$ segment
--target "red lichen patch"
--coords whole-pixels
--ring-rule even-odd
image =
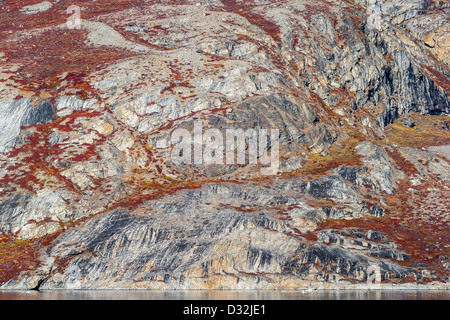
[[[9,156],[12,159],[16,159],[17,162],[6,168],[9,172],[0,179],[0,183],[4,190],[0,195],[8,194],[17,191],[18,188],[32,192],[34,192],[43,186],[43,182],[36,177],[38,173],[54,177],[68,189],[77,192],[77,189],[70,180],[63,176],[58,168],[53,165],[55,160],[64,160],[61,156],[63,151],[59,145],[51,146],[48,141],[49,137],[54,129],[67,132],[74,130],[75,120],[80,117],[95,117],[102,114],[98,112],[89,112],[78,110],[67,116],[58,119],[48,124],[41,124],[29,126],[35,130],[31,135],[26,138],[26,142],[10,151]],[[100,140],[93,144],[84,146],[86,151],[78,154],[68,160],[70,161],[85,161],[96,155],[95,149],[106,139],[100,136]],[[15,171],[20,168],[20,172]]]
[[[40,262],[38,258],[39,255],[36,246],[36,242],[32,240],[21,240],[12,235],[0,231],[0,283],[4,283],[12,279],[16,279],[22,272],[30,272],[34,270],[39,266]]]
[[[317,0],[313,4],[309,3],[305,3],[305,10],[301,12],[302,16],[307,19],[311,19],[312,16],[316,15],[320,15],[324,17],[328,20],[332,22],[333,27],[335,27],[338,23],[337,16],[335,13],[331,12],[330,8],[334,7],[336,5],[333,3],[331,3],[325,0]]]
[[[167,92],[174,94],[175,93],[174,89],[180,87],[191,88],[195,88],[191,85],[190,85],[188,81],[184,81],[182,82],[172,83],[170,84],[161,91],[161,94],[163,94]]]
[[[448,94],[450,94],[450,81],[449,77],[445,75],[441,72],[429,66],[424,65],[420,65],[423,72],[429,77],[435,81],[437,85],[444,89],[444,91]]]
[[[273,22],[269,20],[261,14],[254,9],[259,5],[252,1],[221,0],[224,6],[224,10],[228,12],[232,12],[237,14],[247,19],[251,23],[255,25],[263,30],[269,35],[279,44],[281,40],[280,35],[281,33],[280,26]]]
[[[109,47],[91,47],[86,44],[87,36],[87,31],[82,29],[78,30],[73,30],[65,28],[55,28],[46,30],[34,35],[20,37],[14,41],[5,41],[2,48],[8,58],[8,62],[17,64],[21,66],[19,70],[15,71],[10,79],[22,85],[21,89],[35,92],[42,91],[50,91],[54,96],[70,88],[73,94],[94,96],[96,92],[88,83],[88,75],[115,61],[135,55],[127,51]]]
[[[197,189],[209,183],[230,183],[239,184],[243,183],[242,181],[232,180],[223,181],[223,180],[212,179],[200,174],[195,175],[195,179],[188,179],[184,180],[171,178],[164,175],[159,176],[155,176],[155,173],[145,169],[134,170],[134,174],[129,180],[124,182],[129,185],[133,192],[125,199],[120,200],[108,207],[108,210],[120,208],[134,209],[146,201],[161,199],[163,196],[172,195],[181,190],[188,190]],[[139,174],[149,174],[154,176],[151,180],[143,179],[138,177]]]
[[[40,258],[42,252],[54,244],[54,241],[66,230],[78,226],[89,218],[83,218],[76,222],[60,223],[62,229],[54,233],[38,238],[26,240],[19,239],[13,234],[0,231],[0,284],[4,283],[10,280],[17,280],[21,276],[27,275],[32,276],[40,266],[42,262]],[[55,272],[60,272],[65,262],[70,261],[73,257],[73,256],[63,260],[57,258],[55,262],[58,266]],[[35,223],[40,224],[52,221],[48,218],[40,222],[29,221],[29,223]]]
[[[385,150],[388,155],[394,160],[396,168],[397,168],[404,172],[408,177],[412,177],[419,173],[418,172],[418,171],[414,164],[404,158],[401,154],[398,149],[393,149],[392,151],[387,148]],[[407,178],[406,180],[401,182],[400,185],[407,187],[409,187],[409,181]]]
[[[108,210],[120,208],[134,209],[146,201],[161,199],[163,197],[167,195],[173,194],[177,191],[187,189],[195,189],[201,187],[202,183],[198,182],[192,182],[177,180],[172,180],[168,179],[164,182],[148,181],[141,181],[135,177],[132,177],[130,181],[125,181],[125,183],[135,185],[135,189],[136,191],[125,199],[120,200],[109,207]]]
[[[189,79],[193,78],[193,73],[192,69],[188,69],[184,70],[183,69],[190,65],[187,63],[182,63],[176,59],[168,63],[168,67],[171,73],[166,82],[168,83],[161,92],[162,95],[167,92],[173,94],[178,94],[180,89],[176,90],[176,88],[181,88],[194,89],[195,87],[190,83]]]
[[[397,214],[391,214],[381,218],[369,217],[352,220],[339,220],[329,219],[320,224],[319,228],[314,233],[327,229],[340,230],[351,228],[360,228],[382,232],[400,245],[400,249],[405,251],[411,255],[411,260],[406,262],[394,262],[405,265],[410,265],[414,263],[426,263],[429,269],[434,271],[438,279],[447,275],[439,259],[442,256],[449,256],[450,249],[447,245],[450,241],[448,217],[446,219],[449,198],[447,193],[446,197],[440,192],[435,193],[424,190],[415,195],[400,193],[394,197],[399,197],[398,209]]]
[[[367,9],[351,0],[346,0],[344,1],[352,5],[353,7],[352,6],[352,10],[354,6],[355,7],[361,10],[366,11]]]
[[[37,4],[42,2],[42,0],[29,0],[21,1],[5,0],[0,5],[2,13],[0,16],[0,37],[5,33],[12,31],[19,31],[35,29],[58,25],[66,22],[73,13],[67,10],[70,6],[75,5],[80,8],[81,19],[88,19],[115,12],[130,9],[142,7],[142,1],[136,0],[113,0],[91,1],[83,1],[61,0],[57,2],[52,1],[53,6],[48,10],[32,14],[27,14],[21,10],[24,6]]]

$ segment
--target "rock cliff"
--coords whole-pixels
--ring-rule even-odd
[[[162,289],[253,289],[350,288],[367,286],[372,277],[386,287],[447,288],[449,279],[450,112],[449,5],[446,1],[287,0],[127,1],[67,1],[0,1],[0,289],[44,288],[55,289],[155,288]],[[199,123],[203,130],[212,129],[225,134],[226,130],[279,130],[279,169],[269,175],[262,174],[261,164],[245,163],[206,164],[173,162],[174,131],[194,132]],[[245,146],[246,155],[251,155],[250,141]]]

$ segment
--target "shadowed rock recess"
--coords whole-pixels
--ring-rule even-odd
[[[5,1],[0,1],[0,289],[113,289],[244,289],[367,288],[372,278],[386,288],[448,288],[450,267],[450,116],[449,4],[445,1],[342,0],[156,1],[76,1],[82,19],[76,24],[76,10],[67,10],[75,1]],[[198,123],[205,129],[279,129],[279,171],[271,176],[262,175],[261,164],[177,165],[172,161],[172,132],[181,128],[192,132]]]

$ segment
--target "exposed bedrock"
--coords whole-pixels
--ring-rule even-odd
[[[374,269],[385,286],[409,283],[446,287],[448,278],[448,211],[450,123],[449,115],[448,4],[441,1],[306,1],[176,1],[138,1],[130,2],[105,1],[83,2],[80,28],[67,28],[66,1],[34,3],[1,2],[0,59],[0,288],[68,288],[253,289],[316,287],[345,288],[365,284]],[[247,155],[245,163],[223,163],[215,165],[173,161],[173,133],[182,128],[192,135],[199,124],[204,131],[217,128],[225,139],[227,128],[245,135],[247,130],[279,130],[279,168],[269,175],[262,174],[263,163],[250,163],[250,138],[240,145],[225,141],[224,148]],[[270,142],[263,146],[269,151],[277,145]],[[259,151],[257,161],[265,160]],[[202,152],[208,143],[201,141]]]

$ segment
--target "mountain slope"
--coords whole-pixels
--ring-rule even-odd
[[[0,129],[0,276],[1,288],[32,288],[42,280],[45,288],[144,288],[241,288],[351,287],[365,284],[375,267],[384,286],[402,283],[447,287],[449,255],[449,176],[450,120],[449,115],[448,4],[441,1],[314,1],[124,1],[78,2],[81,20],[78,29],[66,24],[77,10],[69,11],[70,1],[25,1],[19,4],[4,0],[0,20]],[[227,129],[279,130],[279,170],[265,176],[260,164],[174,164],[172,134],[181,128],[192,134],[200,124],[203,130],[213,128],[224,134]]]

